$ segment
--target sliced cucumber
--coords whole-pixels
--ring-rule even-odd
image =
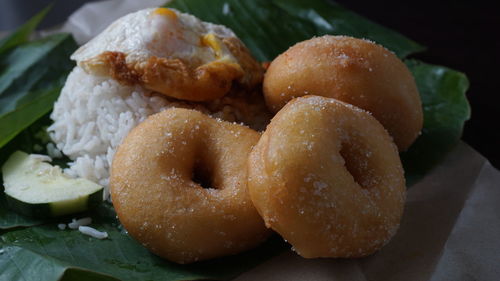
[[[44,162],[46,157],[28,154],[20,151],[16,151],[9,158],[2,168],[3,179],[7,202],[10,208],[22,214],[34,217],[51,217],[65,215],[84,211],[89,209],[102,202],[103,194],[103,187],[86,179],[79,178],[75,179],[70,177],[63,173],[60,167]]]

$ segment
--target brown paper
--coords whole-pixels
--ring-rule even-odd
[[[446,158],[441,164],[432,171],[421,181],[408,190],[405,211],[399,231],[389,244],[379,252],[369,257],[361,259],[303,259],[290,251],[267,262],[235,279],[240,281],[247,280],[368,280],[372,281],[393,280],[409,281],[436,280],[500,280],[500,172],[495,169],[480,155],[465,144],[461,142]]]

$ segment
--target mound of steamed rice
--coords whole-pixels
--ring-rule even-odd
[[[109,170],[115,150],[130,130],[149,116],[162,110],[175,105],[158,96],[153,95],[140,87],[123,86],[114,80],[87,74],[80,67],[75,67],[68,77],[65,85],[54,107],[51,117],[54,122],[48,129],[49,133],[57,148],[72,160],[65,172],[73,177],[82,177],[98,183],[104,186],[108,186],[109,176]]]
[[[61,152],[72,160],[64,171],[68,175],[75,177],[82,177],[105,186],[105,198],[108,199],[109,170],[116,149],[129,132],[134,127],[151,115],[171,107],[179,107],[195,109],[217,118],[232,122],[242,122],[257,130],[263,130],[271,118],[268,112],[261,94],[236,93],[204,104],[184,102],[167,98],[162,95],[158,95],[139,86],[126,86],[110,78],[101,77],[86,73],[83,69],[77,66],[69,75],[58,99],[54,105],[51,117],[54,122],[48,129],[49,135],[56,146],[55,150],[50,143],[47,147],[50,155],[56,157]]]

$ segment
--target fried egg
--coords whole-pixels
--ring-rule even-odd
[[[96,37],[78,49],[71,58],[89,74],[111,77],[123,84],[130,85],[138,84],[148,89],[178,99],[194,101],[203,101],[217,99],[227,94],[235,83],[250,88],[262,82],[263,70],[244,45],[229,28],[223,26],[201,21],[197,17],[166,8],[151,8],[129,14],[117,20]]]

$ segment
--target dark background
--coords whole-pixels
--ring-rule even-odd
[[[444,65],[463,72],[468,76],[470,86],[467,97],[471,105],[472,112],[470,120],[466,122],[462,139],[490,160],[496,168],[500,168],[500,94],[499,90],[500,78],[500,17],[494,1],[378,1],[336,0],[342,5],[372,20],[401,33],[428,48],[425,52],[412,56],[430,63]]]
[[[497,69],[500,63],[500,17],[494,1],[380,1],[336,0],[342,5],[372,20],[397,31],[429,48],[414,57],[430,63],[444,65],[466,73],[470,81],[470,87],[467,96],[472,108],[472,119],[466,123],[464,131],[463,140],[489,159],[496,167],[500,169],[500,120],[498,116],[500,112],[500,100],[497,85],[500,81],[500,73]],[[16,27],[45,6],[48,1],[42,1],[2,0],[0,12],[0,30],[8,30]],[[83,0],[57,1],[50,14],[40,27],[46,28],[63,22],[70,13],[87,1]]]

